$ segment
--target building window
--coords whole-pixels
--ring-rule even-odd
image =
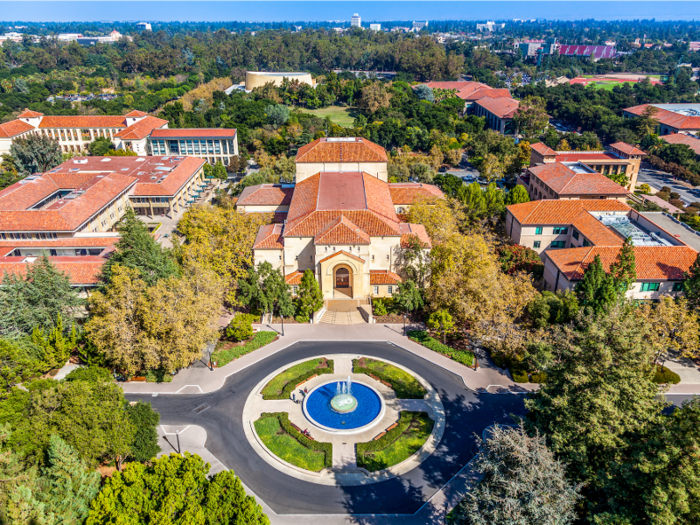
[[[579,233],[575,228],[572,232],[572,237],[577,240],[579,239]]]
[[[373,293],[374,295],[378,295],[379,291],[379,290],[378,286],[373,286]]]
[[[282,259],[282,256],[280,255],[279,254],[278,258],[281,262]]]
[[[588,247],[592,245],[591,244],[587,239],[584,239],[583,244],[584,247]]]
[[[565,248],[566,244],[566,242],[564,241],[552,241],[550,245],[550,248],[556,249],[561,248]]]
[[[659,291],[660,285],[660,283],[642,283],[641,287],[641,291],[644,292],[651,291],[651,292],[655,291]]]
[[[540,248],[541,245],[541,241],[537,240],[539,241],[534,241],[533,246],[535,248]]]
[[[375,260],[375,256],[373,254],[371,257],[372,262],[373,261]]]
[[[393,286],[389,286],[388,285],[387,290],[388,295],[393,295]]]
[[[553,229],[553,233],[556,235],[563,234],[567,234],[568,232],[568,228],[566,227],[554,227]]]
[[[387,254],[386,259],[389,260],[390,258],[389,254],[388,256]]]
[[[541,235],[543,232],[543,228],[541,227],[536,227],[535,232],[536,235]]]
[[[292,293],[295,295],[297,295],[298,291],[298,287],[297,285],[293,285],[292,288]]]
[[[673,286],[672,291],[677,292],[683,291],[683,283],[681,282],[677,282],[673,284]]]

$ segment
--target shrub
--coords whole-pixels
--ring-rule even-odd
[[[113,381],[113,377],[111,372],[109,369],[97,366],[90,366],[86,367],[81,367],[72,371],[65,377],[65,381],[77,381],[108,382]]]
[[[333,361],[326,361],[330,365],[324,368],[317,368],[310,371],[306,373],[302,374],[291,380],[286,384],[282,392],[282,399],[286,399],[290,398],[292,393],[298,384],[315,374],[320,375],[329,374],[333,373]]]
[[[657,368],[653,380],[657,384],[675,384],[679,383],[681,379],[679,375],[665,367],[661,365],[657,365]]]
[[[241,341],[249,339],[253,336],[253,328],[252,323],[257,317],[251,314],[238,314],[231,320],[226,329],[226,336],[230,339],[236,341]]]
[[[311,450],[324,453],[325,457],[324,461],[326,468],[332,467],[332,444],[328,442],[320,442],[310,439],[292,426],[287,413],[262,413],[260,418],[273,417],[278,419],[284,431],[298,441],[303,446]]]
[[[418,380],[407,372],[397,367],[381,361],[365,358],[353,360],[353,372],[357,374],[371,374],[392,385],[398,399],[423,399],[427,391]]]
[[[212,355],[212,361],[217,363],[217,366],[221,367],[240,357],[260,348],[274,341],[278,336],[277,332],[269,331],[260,331],[255,333],[252,339],[243,345],[234,347],[224,350],[217,350]]]
[[[373,302],[373,314],[377,316],[384,316],[388,314],[386,307],[384,303],[381,299],[374,299]]]
[[[525,383],[529,382],[529,380],[527,372],[523,370],[511,370],[512,378],[513,376],[513,381],[517,383]]]
[[[454,349],[441,343],[433,338],[425,331],[409,331],[408,336],[410,339],[438,353],[445,355],[455,361],[470,367],[474,365],[474,356],[472,352],[463,350]]]
[[[541,279],[543,275],[544,265],[536,251],[530,248],[515,244],[517,245],[508,245],[499,249],[498,258],[502,271],[507,274],[510,275],[523,271],[527,273],[532,274],[534,279]]]
[[[145,376],[147,382],[163,383],[164,382],[172,382],[172,374],[168,373],[162,369],[156,370],[150,370],[146,371]]]
[[[546,383],[547,379],[547,374],[544,372],[538,372],[530,375],[530,382],[535,383],[540,383],[538,384]]]

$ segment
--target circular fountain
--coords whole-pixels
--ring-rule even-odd
[[[327,431],[349,433],[360,432],[370,427],[380,419],[384,412],[384,404],[380,395],[373,388],[361,383],[353,383],[349,376],[347,381],[341,382],[328,382],[318,386],[306,396],[303,406],[304,414],[310,422]]]

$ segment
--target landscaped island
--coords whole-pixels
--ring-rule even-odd
[[[328,374],[332,374],[334,370],[333,365],[333,361],[325,358],[317,358],[294,365],[283,372],[274,377],[262,390],[263,399],[267,400],[284,399],[289,399],[296,386],[305,381],[317,375]]]
[[[397,398],[402,399],[423,399],[428,392],[419,381],[409,373],[395,366],[382,361],[364,357],[353,360],[353,372],[357,374],[365,374],[384,382],[396,392]]]

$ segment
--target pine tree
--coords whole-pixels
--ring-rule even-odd
[[[636,280],[636,267],[634,249],[631,237],[627,237],[624,242],[615,262],[611,265],[610,270],[615,282],[616,288],[623,296],[631,287]]]
[[[10,152],[13,158],[19,173],[23,175],[31,175],[32,173],[45,172],[62,163],[63,158],[58,140],[43,135],[35,134],[30,134],[27,136],[14,139],[10,148]]]
[[[511,189],[506,196],[506,205],[511,205],[521,203],[529,202],[530,200],[529,195],[527,191],[522,185],[517,185]]]
[[[154,458],[161,450],[158,444],[158,436],[156,428],[160,420],[160,415],[152,408],[150,403],[136,402],[138,403],[126,407],[127,412],[136,430],[131,446],[131,456],[135,461],[144,462]]]
[[[98,472],[88,469],[75,450],[59,437],[54,435],[50,440],[47,453],[48,459],[47,466],[43,469],[40,484],[42,488],[41,497],[49,511],[53,512],[56,517],[55,524],[68,525],[79,525],[83,522],[89,511],[89,505],[99,491],[100,481],[100,476]]]
[[[589,264],[584,273],[583,278],[576,288],[578,299],[580,304],[586,311],[595,313],[596,315],[604,311],[617,301],[618,297],[618,288],[612,275],[608,275],[604,270],[600,256],[596,255],[593,261]]]
[[[314,274],[312,270],[308,269],[303,274],[298,291],[298,315],[303,322],[307,322],[312,314],[318,310],[323,306],[323,296]]]
[[[112,271],[115,264],[139,270],[141,279],[151,286],[162,279],[179,274],[177,265],[170,251],[160,246],[149,232],[147,226],[137,218],[133,209],[128,207],[125,215],[118,229],[121,237],[115,246],[116,250],[104,265],[102,275],[103,282],[107,284],[111,281]]]

